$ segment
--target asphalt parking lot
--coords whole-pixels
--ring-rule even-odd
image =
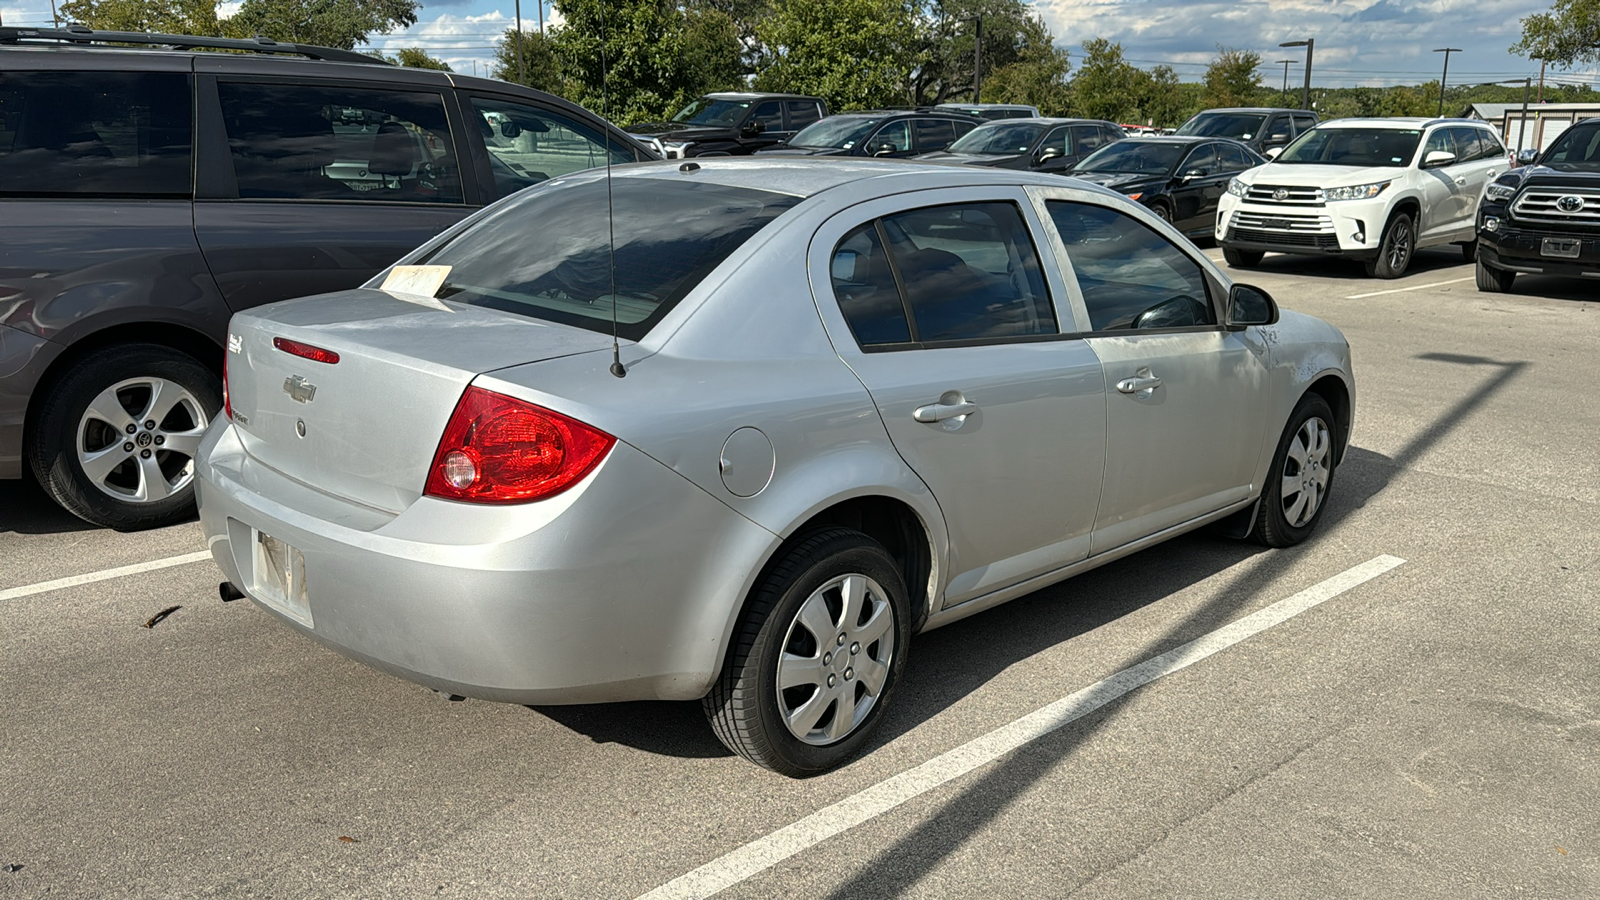
[[[32,486],[0,484],[0,896],[677,897],[971,897],[1600,897],[1600,458],[1600,305],[1594,283],[1521,277],[1511,295],[1479,294],[1454,248],[1421,252],[1405,279],[1377,282],[1350,263],[1269,257],[1257,272],[1232,274],[1343,328],[1352,343],[1359,391],[1354,437],[1317,536],[1301,547],[1273,552],[1203,533],[1180,539],[914,640],[905,682],[869,754],[833,774],[797,782],[759,770],[722,749],[695,704],[652,703],[536,709],[441,698],[307,642],[245,601],[223,604],[196,525],[127,535],[88,528],[50,506]]]

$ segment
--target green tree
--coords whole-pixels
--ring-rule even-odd
[[[916,27],[916,51],[906,76],[910,101],[919,104],[933,104],[953,100],[971,100],[974,84],[974,46],[978,31],[974,17],[982,16],[981,62],[985,100],[995,100],[990,94],[991,80],[1000,76],[1002,84],[1013,85],[1020,81],[1038,84],[1050,79],[1050,70],[1065,62],[1064,52],[1057,61],[1044,52],[1054,41],[1044,21],[1022,0],[908,0]],[[1020,63],[1034,67],[1042,64],[1047,71],[999,75],[1005,70]]]
[[[1257,52],[1225,48],[1219,45],[1217,58],[1208,66],[1204,79],[1202,102],[1208,108],[1252,106],[1260,104],[1263,87],[1259,70],[1261,58]]]
[[[1174,128],[1188,118],[1185,93],[1175,72],[1170,66],[1159,65],[1150,70],[1146,96],[1141,104],[1141,109],[1148,124],[1165,128]]]
[[[1600,62],[1600,0],[1555,0],[1550,10],[1522,18],[1522,39],[1509,50],[1530,58],[1547,60],[1560,68],[1570,68],[1579,63]]]
[[[382,34],[417,23],[418,0],[245,0],[238,13],[223,21],[223,31],[235,36],[244,37],[259,35],[278,41],[311,44],[350,50],[373,34]]]
[[[1020,42],[1015,61],[997,67],[984,76],[982,98],[989,102],[1032,104],[1047,115],[1063,115],[1071,101],[1067,81],[1070,65],[1068,53],[1054,45],[1051,33],[1041,18],[1030,16],[1025,19],[1019,32]],[[989,44],[986,33],[985,46]]]
[[[76,22],[97,30],[148,32],[216,37],[222,34],[216,11],[216,0],[65,0],[58,9],[63,21]]]
[[[564,25],[551,30],[549,39],[564,76],[564,96],[590,109],[605,112],[610,120],[625,125],[664,118],[706,91],[728,88],[738,83],[741,50],[733,22],[726,14],[703,6],[681,7],[668,0],[556,0],[555,7],[564,17]]]
[[[1126,61],[1120,44],[1096,36],[1083,43],[1083,56],[1071,83],[1072,111],[1079,116],[1117,121],[1125,121],[1138,115],[1139,101],[1138,89],[1147,83],[1149,76]]]
[[[562,95],[565,87],[561,66],[550,40],[538,31],[523,31],[521,42],[520,79],[519,70],[517,31],[513,28],[507,30],[496,46],[492,77],[509,82],[518,83],[553,94]]]
[[[410,47],[401,49],[390,61],[399,66],[453,72],[451,68],[441,60],[431,56],[421,47]]]
[[[799,92],[823,97],[836,110],[906,104],[906,79],[918,51],[918,39],[910,8],[901,0],[776,0],[772,15],[759,24],[755,30],[765,49],[767,65],[757,76],[756,85],[761,89]]]

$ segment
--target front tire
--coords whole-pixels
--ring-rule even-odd
[[[805,777],[835,768],[857,754],[879,721],[905,664],[911,619],[908,594],[897,566],[882,545],[857,530],[830,527],[803,538],[774,562],[756,585],[750,603],[736,631],[724,670],[702,704],[711,726],[724,745],[757,765],[791,777]]]
[[[1288,421],[1274,457],[1250,536],[1253,540],[1270,547],[1287,547],[1301,543],[1310,536],[1326,508],[1338,455],[1337,440],[1337,423],[1330,407],[1320,395],[1309,393],[1301,399]]]
[[[1412,221],[1409,215],[1400,212],[1390,220],[1384,231],[1377,256],[1365,262],[1368,275],[1384,279],[1392,279],[1400,277],[1406,272],[1414,254],[1415,238]]]
[[[34,424],[28,449],[29,462],[40,484],[61,506],[90,523],[119,530],[138,530],[175,524],[195,515],[194,457],[207,426],[222,407],[220,383],[212,371],[192,357],[159,344],[135,344],[106,348],[78,362],[45,396]]]
[[[1481,292],[1506,293],[1511,290],[1516,275],[1515,271],[1503,270],[1488,266],[1480,257],[1476,262],[1475,277],[1477,289]]]
[[[1464,262],[1474,262],[1477,257],[1477,240],[1466,242],[1458,244],[1461,251]]]
[[[1253,269],[1259,265],[1264,256],[1264,251],[1253,251],[1224,247],[1223,252],[1226,263],[1232,268]]]

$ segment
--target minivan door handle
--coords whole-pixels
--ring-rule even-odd
[[[934,423],[961,416],[965,416],[977,411],[977,405],[970,401],[962,400],[958,402],[933,404],[916,408],[912,414],[915,421],[923,423]]]

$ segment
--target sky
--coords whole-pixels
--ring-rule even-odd
[[[1220,46],[1260,53],[1265,83],[1281,86],[1287,59],[1290,88],[1303,82],[1304,48],[1279,49],[1280,42],[1313,38],[1316,42],[1312,71],[1314,86],[1333,87],[1424,83],[1440,77],[1444,54],[1432,50],[1452,46],[1463,51],[1450,55],[1449,85],[1539,76],[1539,64],[1511,55],[1506,49],[1520,37],[1520,18],[1549,8],[1549,0],[1035,0],[1035,5],[1076,65],[1083,41],[1098,36],[1121,43],[1126,59],[1142,68],[1170,64],[1186,82],[1199,80]],[[504,0],[424,0],[417,25],[390,35],[373,35],[372,46],[391,54],[400,47],[420,46],[460,72],[487,74],[496,40],[514,21],[515,5]],[[49,25],[50,0],[0,0],[0,20],[6,25]],[[1577,73],[1547,72],[1547,81],[1600,83],[1600,73],[1589,67]],[[521,11],[525,30],[537,30],[542,0],[524,0]],[[543,3],[546,25],[560,19]]]

